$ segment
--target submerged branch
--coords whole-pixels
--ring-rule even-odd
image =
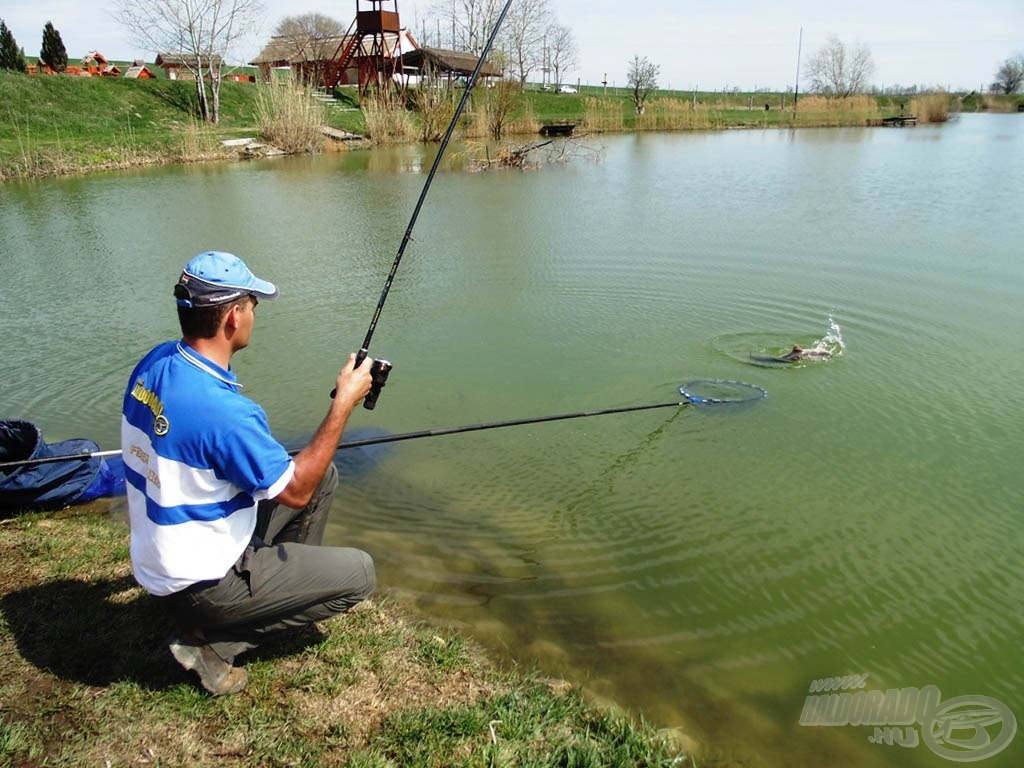
[[[492,158],[485,144],[482,148],[485,157],[470,159],[469,170],[477,172],[484,171],[494,168],[504,168],[524,170],[535,170],[546,164],[569,162],[577,157],[596,161],[602,159],[605,151],[604,147],[594,148],[586,146],[572,139],[558,141],[552,140],[516,145],[510,144],[502,146]]]

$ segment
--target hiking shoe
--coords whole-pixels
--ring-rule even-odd
[[[233,667],[231,663],[222,660],[209,645],[191,643],[175,637],[168,645],[173,656],[185,669],[194,671],[198,674],[203,687],[214,696],[234,694],[242,690],[248,682],[247,670]]]

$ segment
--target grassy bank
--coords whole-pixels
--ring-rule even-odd
[[[221,122],[214,127],[196,122],[194,84],[184,81],[23,75],[0,70],[0,179],[35,177],[156,163],[189,162],[238,156],[237,150],[224,148],[221,139],[260,136],[261,85],[226,81],[221,85]],[[489,138],[498,120],[506,134],[533,134],[545,123],[574,122],[583,130],[602,132],[699,130],[860,125],[886,117],[921,113],[923,119],[943,121],[951,111],[1016,111],[1024,97],[931,94],[914,97],[859,96],[841,101],[802,95],[795,111],[791,93],[721,93],[657,91],[649,100],[644,115],[637,115],[626,90],[583,86],[576,95],[529,89],[500,105],[505,89],[483,89],[475,94],[461,124],[461,136],[474,140]],[[436,140],[447,123],[456,98],[424,99],[410,93],[411,111],[392,101],[386,110],[371,102],[365,111],[359,108],[351,88],[342,89],[332,107],[322,108],[322,121],[330,127],[359,134],[370,133],[376,142]]]
[[[386,599],[369,601],[347,615],[321,623],[242,659],[251,676],[247,689],[234,696],[215,700],[197,688],[192,676],[173,663],[164,643],[171,627],[131,577],[125,524],[112,520],[103,506],[85,506],[57,513],[31,514],[0,520],[0,766],[350,766],[357,768],[400,766],[695,766],[651,727],[591,706],[568,684],[495,669],[470,642],[457,635],[413,620]]]
[[[27,76],[0,70],[0,180],[64,174],[90,170],[237,157],[237,151],[221,146],[221,139],[258,136],[259,89],[253,84],[227,81],[221,85],[221,118],[218,126],[203,125],[196,120],[194,84],[184,81],[58,76]],[[345,130],[361,131],[362,120],[351,101],[341,100],[338,109],[325,110],[325,124]]]

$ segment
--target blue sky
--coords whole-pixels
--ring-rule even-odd
[[[634,54],[644,55],[661,67],[660,86],[681,89],[719,90],[732,87],[786,89],[796,78],[798,41],[803,28],[803,58],[821,47],[832,33],[848,44],[863,43],[870,48],[876,65],[874,85],[919,84],[972,89],[988,85],[1000,63],[1011,55],[1024,54],[1024,0],[947,0],[932,4],[917,0],[801,1],[771,3],[742,0],[685,1],[551,0],[559,21],[573,29],[579,46],[579,66],[566,79],[595,85],[607,74],[609,84],[625,85],[627,65]],[[28,55],[38,55],[44,25],[49,19],[60,31],[72,61],[93,48],[114,59],[153,58],[156,53],[134,45],[125,31],[109,16],[103,4],[72,0],[0,0],[0,14]],[[350,0],[265,0],[266,10],[264,28],[230,58],[236,61],[248,60],[258,52],[262,41],[280,18],[294,13],[322,12],[346,23],[354,16],[356,4]],[[397,0],[403,21],[418,35],[432,0]]]

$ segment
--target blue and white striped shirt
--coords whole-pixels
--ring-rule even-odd
[[[238,391],[240,386],[233,373],[218,366],[182,342],[166,342],[149,352],[134,369],[123,402],[122,439],[131,527],[131,556],[136,580],[153,595],[168,595],[203,580],[220,579],[232,567],[250,540],[255,527],[257,501],[277,496],[289,483],[295,467],[285,448],[273,438],[263,409]]]

